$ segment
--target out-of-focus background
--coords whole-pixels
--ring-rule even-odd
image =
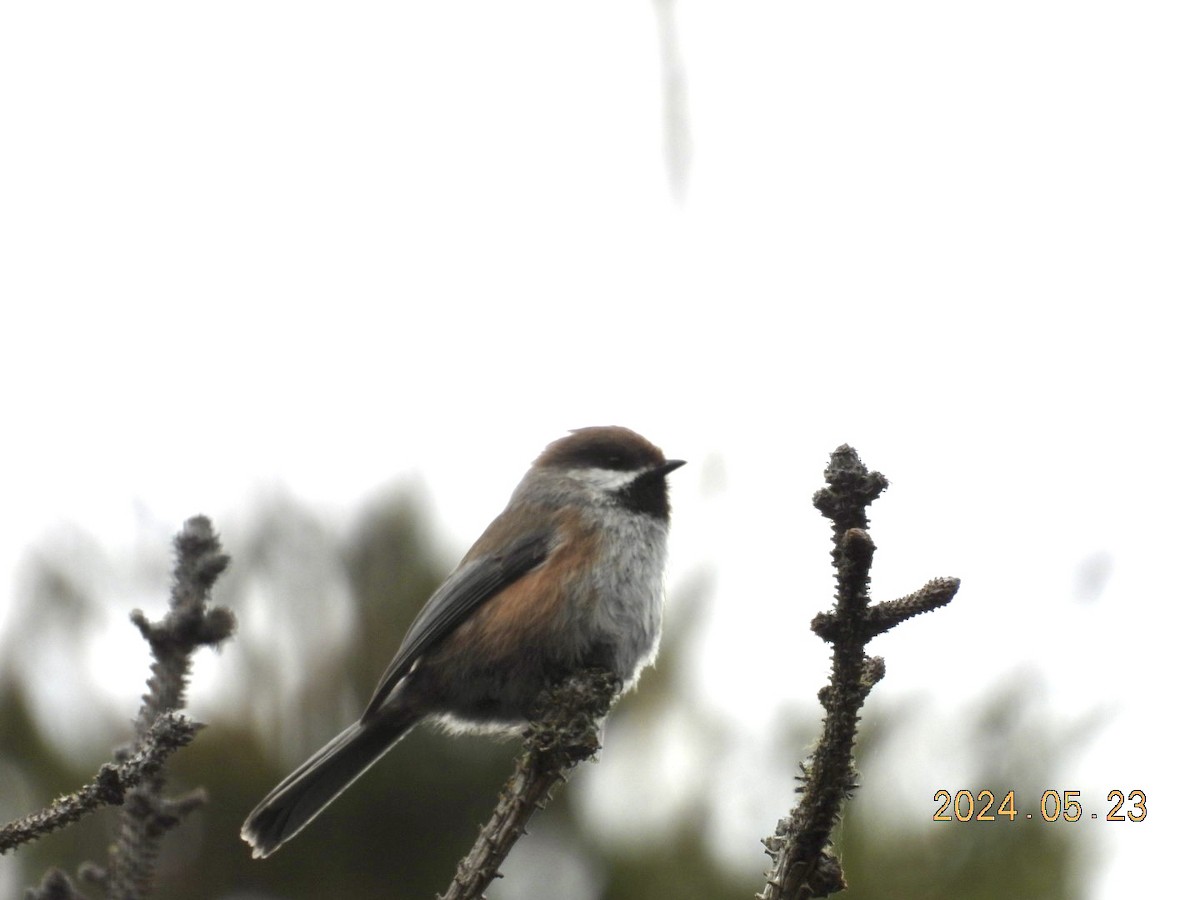
[[[816,733],[827,653],[806,625],[832,596],[826,526],[809,504],[830,450],[848,441],[894,485],[874,507],[875,596],[887,600],[942,574],[964,579],[956,602],[877,641],[889,672],[866,704],[859,790],[839,836],[852,896],[1108,898],[1162,894],[1183,879],[1193,793],[1187,666],[1196,625],[1195,306],[1198,290],[1200,12],[1185,2],[822,3],[653,1],[550,3],[5,4],[0,10],[0,384],[5,432],[0,479],[0,818],[8,820],[80,785],[128,734],[149,662],[127,612],[165,608],[172,535],[189,514],[210,514],[234,560],[216,595],[237,612],[241,630],[224,652],[199,657],[189,712],[210,725],[171,765],[178,788],[205,785],[211,802],[166,842],[159,896],[181,898],[425,897],[444,887],[510,768],[514,744],[415,733],[290,846],[254,863],[235,835],[245,812],[281,777],[357,713],[417,607],[504,502],[526,465],[547,442],[582,424],[626,423],[692,464],[672,476],[675,516],[665,652],[610,722],[601,762],[579,772],[506,865],[494,898],[749,898],[768,863],[758,842],[790,808],[796,765]],[[1082,822],[933,823],[935,791],[986,788],[1034,812],[1044,789],[1081,791]],[[103,857],[107,821],[99,818],[0,860],[0,896],[15,896],[46,869]],[[1110,790],[1147,796],[1146,821],[1105,822]]]

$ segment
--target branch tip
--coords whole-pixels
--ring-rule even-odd
[[[956,578],[937,578],[930,581],[916,592],[901,598],[877,604],[869,610],[868,621],[868,637],[874,637],[887,631],[899,624],[918,615],[929,612],[946,605],[954,598],[960,585],[960,580]]]

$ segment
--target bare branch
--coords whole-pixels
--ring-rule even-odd
[[[101,766],[93,780],[72,794],[59,798],[46,808],[0,828],[0,854],[71,824],[91,812],[104,806],[122,804],[127,792],[161,769],[170,754],[191,742],[202,725],[177,714],[161,714],[131,753],[124,753],[119,761]]]
[[[620,682],[612,673],[602,670],[587,670],[544,692],[524,737],[525,751],[518,760],[516,771],[507,784],[489,822],[484,825],[471,851],[460,861],[453,882],[440,900],[477,900],[496,877],[500,866],[525,829],[535,810],[543,808],[553,789],[579,762],[593,757],[600,748],[598,729],[619,691]]]
[[[216,646],[232,635],[236,624],[233,613],[227,607],[209,607],[211,588],[229,563],[207,517],[197,516],[187,521],[175,539],[176,564],[168,614],[161,621],[152,623],[138,610],[130,617],[150,645],[153,655],[152,672],[136,723],[139,739],[144,736],[158,717],[183,708],[191,664],[191,656],[200,646]],[[161,836],[204,800],[201,792],[173,800],[164,797],[165,778],[160,770],[132,790],[124,803],[115,846],[109,860],[107,882],[108,896],[114,900],[141,900],[149,895]]]
[[[832,554],[837,576],[835,611],[817,614],[812,623],[812,631],[834,646],[830,681],[818,694],[826,713],[822,735],[812,755],[801,766],[799,798],[789,817],[779,821],[775,834],[763,841],[774,864],[759,900],[791,900],[826,896],[846,887],[839,859],[832,852],[831,835],[844,803],[857,786],[853,758],[859,713],[869,692],[886,674],[883,658],[865,656],[865,646],[871,638],[916,615],[949,603],[960,585],[957,579],[935,579],[915,594],[893,601],[869,606],[870,569],[875,546],[867,530],[866,508],[889,486],[882,474],[868,471],[852,448],[843,444],[833,454],[825,475],[828,486],[815,493],[814,504],[832,523],[834,548]]]

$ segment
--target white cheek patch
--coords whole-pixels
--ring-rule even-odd
[[[572,469],[568,474],[577,481],[598,492],[605,493],[612,493],[618,491],[631,483],[641,474],[643,470],[626,471],[596,468]]]

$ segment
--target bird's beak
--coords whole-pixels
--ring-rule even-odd
[[[663,478],[670,473],[686,464],[686,460],[671,459],[673,460],[666,460],[651,471]]]

